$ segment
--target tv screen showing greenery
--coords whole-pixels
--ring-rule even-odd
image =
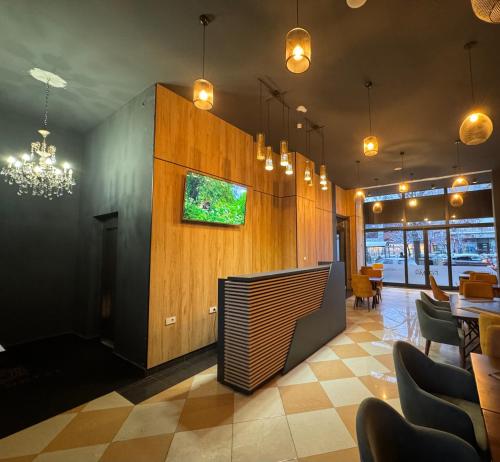
[[[245,223],[247,188],[243,186],[216,179],[208,176],[198,174],[193,172],[189,172],[186,177],[184,201],[183,219],[189,221],[215,223],[229,225],[241,225]]]

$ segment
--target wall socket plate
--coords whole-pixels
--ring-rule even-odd
[[[166,326],[169,325],[176,323],[176,316],[171,316],[173,317],[169,317],[165,319],[165,324]]]
[[[217,313],[217,306],[211,306],[213,307],[209,307],[209,314],[212,314]]]

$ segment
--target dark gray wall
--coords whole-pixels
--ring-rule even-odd
[[[83,137],[78,133],[51,126],[49,119],[50,142],[57,147],[57,159],[59,163],[67,161],[74,167],[77,184],[73,195],[51,200],[29,196],[18,196],[16,187],[5,182],[4,177],[0,175],[0,343],[9,345],[55,335],[70,331],[74,304],[76,273],[79,192],[81,177],[81,162],[83,151]],[[40,139],[37,130],[41,128],[41,121],[13,112],[7,108],[0,108],[0,162],[2,167],[8,156],[28,151],[31,142]]]
[[[87,336],[97,335],[99,331],[98,299],[100,276],[101,240],[101,226],[95,216],[118,212],[117,285],[115,319],[115,352],[140,366],[146,367],[148,312],[151,215],[155,97],[154,85],[143,92],[93,130],[87,134],[85,144],[85,159],[80,206],[79,300],[81,307],[75,320],[75,330]]]

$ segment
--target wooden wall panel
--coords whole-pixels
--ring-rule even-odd
[[[321,189],[321,185],[319,183],[319,175],[315,174],[314,183],[316,190],[316,207],[324,210],[333,211],[332,196],[332,183],[328,180],[328,190],[325,191]]]
[[[316,238],[317,234],[316,229],[316,222],[315,203],[307,199],[298,196],[296,197],[297,207],[297,267],[300,268],[317,265],[316,250]]]
[[[161,85],[157,85],[156,98],[155,139],[155,157],[236,182],[252,186],[254,182],[253,173],[253,140],[251,136],[226,122],[207,111],[197,110],[191,102],[181,97]]]
[[[350,197],[350,191],[345,190],[339,187],[340,186],[335,186],[335,196],[336,210],[336,214],[346,217],[349,215],[348,205],[348,201]]]
[[[316,214],[316,256],[318,261],[333,261],[333,235],[332,212],[316,208],[315,212]]]

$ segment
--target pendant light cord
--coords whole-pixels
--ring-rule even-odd
[[[461,171],[460,160],[459,146],[460,142],[459,141],[455,141],[456,147],[456,165],[457,171],[460,175]]]
[[[285,134],[285,107],[284,100],[282,100],[282,134],[283,138]]]
[[[263,128],[262,105],[262,83],[263,82],[259,81],[259,128],[261,133],[262,133]]]
[[[296,3],[296,24],[298,28],[299,25],[299,0],[297,0]]]
[[[357,170],[357,182],[359,188],[360,185],[360,161],[358,160],[356,160]]]
[[[372,134],[372,129],[371,110],[371,97],[370,92],[371,88],[371,84],[369,84],[368,86],[367,84],[368,96],[368,105],[369,123],[369,127],[370,137]]]
[[[49,100],[50,86],[49,81],[48,79],[46,83],[45,100],[44,113],[43,124],[45,129],[47,128],[48,122],[48,104]]]
[[[325,151],[324,147],[325,145],[325,140],[324,131],[322,127],[321,131],[322,145],[322,155],[321,153],[322,161],[323,166],[325,163],[324,153]]]
[[[290,108],[288,105],[287,110],[287,137],[289,145],[289,152],[290,150],[290,141],[291,143],[290,136]]]
[[[202,48],[203,46],[202,57],[202,77],[204,80],[205,76],[205,60],[206,40],[206,24],[207,23],[203,22],[203,41]]]
[[[472,61],[471,46],[468,47],[469,68],[469,72],[471,89],[471,93],[472,101],[473,105],[475,105],[475,99],[473,82],[473,78]]]
[[[267,136],[269,144],[270,145],[271,145],[271,141],[270,137],[271,133],[270,124],[270,100],[268,100],[267,103]]]

